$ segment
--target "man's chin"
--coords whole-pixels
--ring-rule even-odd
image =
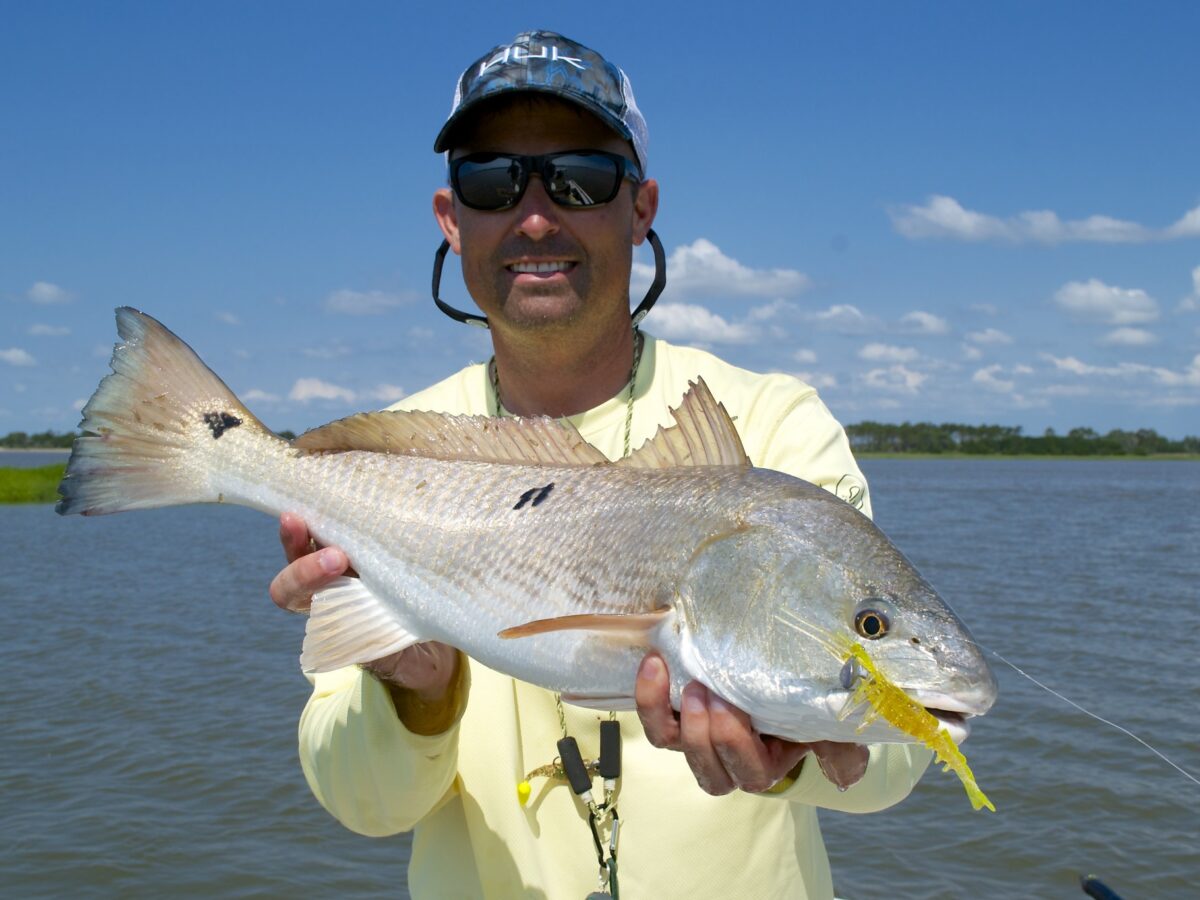
[[[516,327],[539,328],[560,327],[569,325],[577,321],[582,310],[582,305],[578,297],[546,296],[527,296],[510,297],[503,306],[501,314],[505,321]]]

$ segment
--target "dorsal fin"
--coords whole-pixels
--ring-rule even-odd
[[[422,411],[384,411],[356,414],[306,432],[291,443],[298,449],[309,451],[340,452],[355,450],[418,456],[443,460],[552,465],[591,465],[608,462],[606,458],[586,441],[569,422],[548,418],[495,418],[479,416],[447,415]]]
[[[677,424],[668,428],[660,427],[655,436],[618,464],[638,468],[667,468],[681,466],[726,466],[747,467],[751,465],[730,416],[722,404],[715,400],[702,378],[697,378],[690,386],[678,408],[670,411]]]

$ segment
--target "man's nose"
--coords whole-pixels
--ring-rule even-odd
[[[524,194],[516,207],[517,214],[516,229],[518,233],[532,240],[540,240],[559,231],[559,210],[546,192],[542,178],[537,174],[531,174]]]

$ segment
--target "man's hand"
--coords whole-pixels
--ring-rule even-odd
[[[280,608],[294,612],[308,612],[313,594],[343,575],[355,575],[344,553],[336,547],[318,547],[313,541],[303,520],[291,513],[284,513],[280,520],[280,538],[288,564],[272,581],[269,592],[272,599]],[[459,666],[458,651],[437,641],[410,646],[404,650],[363,665],[385,683],[412,692],[421,705],[435,706],[448,700]]]
[[[827,778],[844,790],[861,779],[867,767],[868,753],[866,746],[828,742],[795,743],[771,736],[761,736],[752,729],[749,715],[731,706],[696,681],[684,687],[678,716],[669,703],[670,681],[666,665],[656,653],[645,657],[638,674],[635,699],[646,736],[653,746],[683,752],[701,788],[712,795],[722,795],[738,789],[748,792],[764,792],[797,768],[806,753],[812,751]]]

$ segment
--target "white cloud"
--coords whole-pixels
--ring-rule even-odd
[[[236,326],[241,324],[240,319],[233,313],[226,311],[219,311],[214,313],[215,318],[221,323],[232,326]]]
[[[1178,311],[1200,311],[1200,265],[1193,269],[1191,274],[1192,282],[1192,290],[1191,294],[1183,299],[1178,306]]]
[[[976,371],[972,376],[972,381],[990,390],[1000,393],[1012,393],[1015,389],[1015,382],[998,376],[1003,372],[1003,367],[999,365],[992,365]]]
[[[0,361],[13,366],[32,366],[36,364],[34,357],[25,350],[20,348],[9,348],[0,350]]]
[[[1200,388],[1200,354],[1196,355],[1184,369],[1177,371],[1165,367],[1125,362],[1112,366],[1097,366],[1085,363],[1074,357],[1059,358],[1049,354],[1044,355],[1057,369],[1085,378],[1117,378],[1126,380],[1145,379],[1155,384],[1170,388]],[[1183,402],[1200,403],[1200,394],[1190,394]]]
[[[792,355],[792,359],[797,362],[804,365],[810,365],[816,363],[818,358],[816,353],[812,349],[802,348],[794,351]]]
[[[796,305],[781,298],[778,298],[766,304],[752,308],[747,315],[747,320],[755,322],[765,322],[775,318],[782,312],[796,310]]]
[[[1044,353],[1044,357],[1054,365],[1056,369],[1082,377],[1130,377],[1150,373],[1151,367],[1142,364],[1128,363],[1120,363],[1115,366],[1103,367],[1085,363],[1073,356],[1059,357]]]
[[[989,327],[980,331],[970,332],[966,335],[966,339],[974,344],[983,345],[1010,344],[1013,340],[1011,336],[1001,330]]]
[[[903,330],[914,333],[935,335],[946,334],[951,330],[947,320],[933,314],[918,310],[906,314],[901,318],[900,323]]]
[[[1180,372],[1176,372],[1160,367],[1153,367],[1153,371],[1156,381],[1168,387],[1193,387],[1200,388],[1200,354],[1196,354],[1185,369]],[[1191,402],[1200,402],[1200,396],[1193,396]]]
[[[1026,211],[1004,218],[967,209],[951,196],[931,195],[924,206],[905,205],[889,210],[894,230],[911,239],[946,238],[968,241],[1034,242],[1052,244],[1067,242],[1136,243],[1200,236],[1200,206],[1192,209],[1168,228],[1154,229],[1138,223],[1102,215],[1092,215],[1082,219],[1064,221],[1055,212],[1047,210]]]
[[[1069,282],[1054,293],[1054,302],[1061,308],[1081,319],[1117,326],[1151,322],[1158,318],[1158,304],[1142,289],[1129,289],[1108,285],[1094,278],[1086,282]]]
[[[741,296],[772,298],[796,296],[811,285],[809,277],[797,270],[784,268],[756,269],[749,267],[726,255],[712,242],[704,238],[699,238],[689,245],[680,245],[671,252],[667,260],[667,296],[718,296],[722,297]],[[632,282],[644,288],[650,284],[655,274],[653,264],[634,262]]]
[[[951,197],[940,195],[932,195],[924,206],[907,205],[888,211],[895,230],[903,236],[911,238],[950,237],[965,240],[977,240],[1000,239],[1009,237],[1006,227],[1002,221],[994,217],[967,210]]]
[[[278,395],[256,388],[252,388],[242,393],[240,396],[242,400],[249,403],[257,402],[272,403],[277,402],[281,399]]]
[[[915,348],[909,347],[902,347],[874,342],[864,345],[858,352],[858,357],[866,361],[900,363],[911,362],[917,359],[919,354]]]
[[[822,327],[837,332],[847,334],[857,334],[872,330],[876,327],[876,322],[861,312],[857,307],[847,304],[837,304],[823,311],[808,314],[807,318]]]
[[[1166,230],[1167,235],[1174,237],[1187,237],[1200,235],[1200,205],[1188,212]]]
[[[961,347],[964,358],[969,361],[977,361],[983,358],[983,353],[977,346],[962,342]]]
[[[59,286],[48,282],[39,281],[34,283],[26,293],[26,298],[36,304],[45,305],[50,305],[66,303],[73,299],[73,295]]]
[[[28,333],[35,336],[62,336],[70,334],[70,329],[65,326],[59,326],[37,323],[30,326]]]
[[[303,348],[301,352],[306,356],[310,358],[327,360],[341,358],[350,355],[352,352],[351,348],[340,343],[310,348]]]
[[[1143,329],[1127,327],[1121,327],[1110,332],[1100,340],[1100,344],[1114,346],[1146,346],[1154,343],[1158,340],[1155,335]]]
[[[970,306],[970,309],[985,315],[994,316],[998,315],[999,309],[994,304],[988,303],[975,303]]]
[[[870,370],[863,375],[862,379],[867,386],[873,389],[894,393],[916,394],[921,386],[929,377],[925,374],[914,371],[901,364],[896,364],[889,367]]]
[[[339,400],[349,403],[354,402],[356,396],[353,391],[316,378],[301,378],[296,380],[288,396],[291,400],[301,402],[308,402],[312,400]]]
[[[819,390],[829,390],[837,387],[838,383],[836,377],[831,374],[808,371],[794,372],[795,377],[815,388]]]
[[[728,322],[722,317],[701,306],[681,303],[660,303],[655,306],[652,315],[652,327],[655,333],[669,340],[694,341],[713,343],[743,343],[753,340],[756,335],[755,329],[745,324]]]
[[[399,401],[406,396],[406,392],[401,386],[384,383],[380,383],[375,387],[363,393],[363,396],[368,399],[389,405]]]
[[[358,316],[381,315],[412,300],[412,296],[395,294],[376,290],[362,292],[348,289],[341,289],[331,293],[325,298],[324,306],[327,311],[340,314]]]

